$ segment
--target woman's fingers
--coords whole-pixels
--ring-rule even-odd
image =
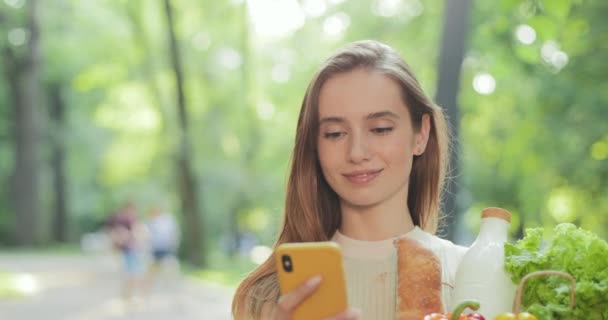
[[[355,309],[350,309],[346,311],[345,311],[334,316],[323,319],[324,320],[360,320],[361,318],[361,313],[359,310]]]
[[[292,291],[280,297],[277,306],[277,320],[287,320],[291,319],[291,316],[296,307],[309,297],[318,287],[322,280],[320,276],[316,276],[311,278],[301,285]],[[361,311],[354,309],[349,309],[334,316],[323,319],[324,320],[361,320]]]
[[[288,318],[296,307],[303,301],[311,295],[318,287],[321,282],[321,276],[316,276],[311,278],[301,285],[289,293],[280,297],[277,305],[279,313],[279,319]]]

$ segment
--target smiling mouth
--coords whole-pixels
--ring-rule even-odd
[[[383,170],[384,169],[379,169],[381,170],[360,171],[344,174],[343,175],[346,179],[352,183],[357,184],[365,184],[370,182],[376,178]]]

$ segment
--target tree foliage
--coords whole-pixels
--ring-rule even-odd
[[[440,36],[444,5],[442,1],[399,0],[339,1],[279,1],[276,6],[263,6],[269,1],[174,1],[175,32],[184,68],[183,82],[193,149],[193,173],[201,186],[199,195],[204,217],[203,234],[213,247],[230,244],[241,235],[252,232],[262,244],[270,245],[275,237],[283,209],[284,188],[299,106],[307,85],[315,70],[333,50],[352,40],[372,38],[387,42],[400,50],[430,96],[435,96]],[[510,209],[515,215],[513,232],[518,236],[525,227],[572,221],[605,237],[608,220],[608,125],[608,87],[603,78],[608,73],[607,4],[599,0],[505,0],[474,2],[459,93],[462,177],[458,200],[473,231],[483,206],[498,206]],[[71,239],[96,228],[101,220],[128,199],[134,200],[142,211],[164,202],[176,212],[180,211],[175,161],[180,145],[175,90],[162,1],[92,1],[60,0],[40,2],[42,86],[60,85],[66,105],[66,124],[59,132],[47,126],[45,135],[59,135],[66,146],[67,191]],[[6,186],[15,167],[10,88],[4,77],[0,82],[0,183]],[[42,144],[41,212],[42,239],[49,239],[53,198],[49,145]],[[25,8],[17,0],[0,3],[2,16],[0,31],[6,36],[25,23]],[[0,187],[0,240],[8,242],[15,224],[14,206],[7,190]],[[0,45],[22,51],[27,49],[3,36]],[[0,67],[4,73],[8,66],[4,59]]]

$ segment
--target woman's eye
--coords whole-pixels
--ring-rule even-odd
[[[331,139],[336,139],[340,137],[345,133],[343,132],[326,132],[323,134],[324,138]]]
[[[393,127],[377,127],[379,128],[374,128],[371,130],[373,133],[380,134],[387,134],[393,130]]]

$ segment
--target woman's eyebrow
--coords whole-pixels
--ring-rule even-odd
[[[399,115],[391,111],[381,111],[377,112],[371,113],[366,116],[366,119],[370,120],[371,119],[376,119],[380,118],[387,117],[398,119],[399,119]],[[342,123],[346,120],[342,117],[334,116],[330,116],[328,117],[322,117],[319,122],[319,124],[330,123]]]
[[[365,118],[370,119],[375,119],[379,118],[388,117],[398,119],[399,117],[400,116],[395,113],[390,111],[382,111],[378,112],[375,112],[370,114]]]
[[[319,122],[319,124],[328,123],[342,123],[345,121],[343,117],[331,116],[329,117],[323,117]]]

